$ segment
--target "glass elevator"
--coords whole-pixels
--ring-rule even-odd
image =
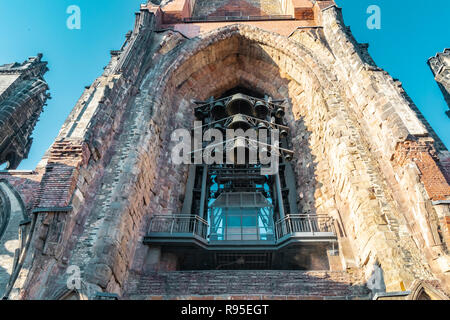
[[[295,173],[290,163],[294,156],[290,143],[290,129],[284,124],[285,109],[283,101],[242,88],[237,88],[218,98],[212,97],[207,101],[194,101],[196,121],[192,133],[202,138],[192,141],[191,161],[182,212],[178,214],[153,215],[150,223],[149,232],[143,241],[150,245],[158,245],[179,257],[179,269],[308,269],[308,262],[299,263],[298,255],[309,256],[309,252],[326,250],[336,240],[332,221],[326,217],[298,214]]]

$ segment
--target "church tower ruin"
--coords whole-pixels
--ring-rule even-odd
[[[375,64],[368,52],[368,46],[357,42],[343,21],[341,10],[332,0],[171,0],[143,4],[122,48],[111,52],[111,60],[103,74],[86,89],[61,129],[59,135],[36,170],[26,175],[16,172],[0,175],[4,197],[23,203],[20,212],[28,219],[15,264],[3,294],[10,299],[93,299],[256,298],[333,299],[446,298],[450,291],[450,185],[450,154],[398,82]],[[254,147],[275,158],[275,171],[266,173],[262,158],[249,159]],[[174,160],[174,151],[179,145],[179,131],[195,137],[185,145],[184,164]],[[227,129],[256,132],[256,136],[226,137]],[[219,163],[207,160],[227,158],[215,148],[221,146],[231,155],[231,162]],[[80,285],[70,279],[79,273]],[[265,132],[267,140],[258,139]]]
[[[432,57],[428,60],[428,64],[432,71],[436,81],[444,96],[445,100],[450,108],[450,47],[441,52],[437,53],[434,57]],[[446,110],[446,114],[450,117],[450,110]]]
[[[39,53],[36,57],[32,57],[23,63],[13,63],[0,66],[0,165],[6,163],[6,168],[11,169],[15,169],[23,159],[27,158],[30,147],[32,142],[31,135],[45,104],[46,101],[49,96],[47,92],[48,86],[43,77],[48,70],[46,62],[41,61],[43,55]]]

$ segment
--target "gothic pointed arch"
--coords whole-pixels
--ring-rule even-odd
[[[409,300],[449,300],[450,298],[443,292],[432,284],[428,282],[424,281],[415,281],[410,291],[411,291],[407,298]]]
[[[7,296],[17,276],[20,271],[26,249],[28,247],[30,230],[26,221],[29,221],[25,205],[21,196],[13,186],[6,179],[0,179],[0,255],[1,259],[0,268],[0,296]]]

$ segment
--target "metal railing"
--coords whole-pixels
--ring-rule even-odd
[[[174,215],[154,215],[151,219],[149,229],[149,234],[156,233],[181,234],[191,234],[196,235],[204,239],[206,239],[208,227],[207,221],[203,219],[198,216],[173,214]]]
[[[148,234],[150,236],[157,234],[181,235],[192,234],[207,240],[209,226],[208,222],[198,216],[188,215],[175,215],[154,215],[151,219]],[[275,223],[275,235],[277,241],[288,235],[303,233],[313,236],[323,236],[323,233],[330,233],[335,235],[334,220],[330,217],[326,215],[288,215]]]
[[[274,15],[252,16],[243,16],[231,15],[229,16],[202,16],[186,18],[183,19],[183,22],[187,23],[192,22],[214,22],[235,21],[253,21],[276,20],[294,20],[295,18],[291,15]]]
[[[275,230],[277,239],[280,239],[287,235],[295,233],[312,233],[314,236],[314,233],[335,233],[334,226],[332,218],[326,215],[287,215],[286,217],[280,220],[275,223]]]

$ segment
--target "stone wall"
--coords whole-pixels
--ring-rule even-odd
[[[0,295],[8,297],[12,289],[14,284],[20,287],[24,281],[23,277],[18,277],[31,244],[31,239],[33,232],[36,217],[32,215],[32,211],[35,205],[42,175],[41,163],[34,171],[17,171],[13,170],[0,172],[0,184],[3,191],[2,193],[7,204],[7,208],[4,212],[8,217],[4,226],[7,233],[3,239],[0,235],[0,242],[5,245],[3,249],[4,256],[3,265],[4,269],[8,271],[3,274],[4,278],[4,286]]]
[[[385,276],[390,268],[398,275],[393,278],[392,286],[387,282],[388,290],[394,291],[403,287],[401,278],[406,279],[405,266],[409,266],[411,274],[406,287],[411,283],[411,279],[425,277],[432,270],[448,287],[448,257],[445,245],[435,234],[443,227],[438,221],[441,208],[433,207],[431,199],[436,195],[432,192],[426,193],[427,178],[442,176],[438,160],[434,158],[427,166],[428,174],[416,173],[406,177],[402,167],[398,167],[393,160],[395,151],[404,140],[412,139],[432,141],[434,150],[427,153],[442,152],[446,149],[401,87],[395,83],[387,73],[373,65],[371,60],[367,60],[366,50],[357,44],[343,23],[341,14],[337,8],[331,7],[323,12],[324,30],[327,39],[335,39],[328,42],[336,57],[338,79],[343,83],[351,79],[352,83],[345,87],[349,103],[357,114],[366,116],[357,117],[360,126],[369,133],[364,139],[371,149],[370,155],[377,158],[375,167],[368,172],[368,177],[372,179],[377,169],[384,184],[373,180],[371,184],[380,207],[375,212],[380,212],[385,222],[374,220],[382,228],[386,228],[385,237],[379,244],[392,246],[392,256],[378,259],[383,260]],[[448,195],[448,183],[443,178],[438,178],[444,191]],[[370,235],[369,229],[363,228],[359,234]],[[413,186],[415,190],[415,200],[407,186]],[[420,166],[415,158],[408,166]],[[357,256],[370,260],[361,250]],[[366,247],[366,252],[373,256],[374,252]],[[405,204],[413,199],[415,206]],[[376,247],[376,236],[370,239]],[[395,286],[395,277],[400,285]],[[415,235],[414,240],[411,239],[411,233]],[[421,233],[415,230],[420,226]],[[385,190],[377,191],[380,186]],[[394,261],[400,259],[398,264]],[[386,252],[386,248],[381,250]]]
[[[281,6],[278,0],[245,0],[241,1],[233,0],[197,0],[194,7],[193,17],[197,17],[214,16],[218,17],[233,16],[254,16],[275,15],[279,15],[283,14]]]
[[[369,277],[372,265],[380,259],[384,269],[388,290],[399,290],[418,277],[433,277],[428,266],[423,263],[424,253],[408,238],[406,220],[400,216],[403,225],[399,227],[397,206],[375,154],[369,154],[369,143],[363,133],[364,127],[344,104],[343,98],[339,97],[339,88],[344,87],[344,83],[335,85],[337,90],[335,97],[329,97],[333,89],[332,84],[327,86],[327,104],[322,100],[324,96],[321,87],[325,86],[326,80],[320,84],[306,71],[315,63],[314,59],[309,60],[310,66],[305,68],[301,61],[294,62],[269,45],[264,45],[261,37],[256,36],[259,31],[249,27],[230,27],[226,32],[238,31],[241,36],[248,39],[257,39],[259,46],[264,46],[264,54],[258,53],[254,46],[236,40],[231,36],[229,41],[219,41],[208,51],[192,54],[173,74],[173,85],[167,85],[156,92],[162,92],[172,99],[170,105],[180,105],[175,100],[178,94],[185,98],[198,87],[198,92],[213,92],[239,83],[228,80],[226,70],[232,69],[234,58],[226,53],[229,48],[240,52],[239,70],[230,72],[230,75],[238,73],[241,79],[274,95],[289,96],[293,102],[293,112],[299,118],[304,117],[307,129],[312,132],[309,144],[316,161],[323,170],[317,169],[318,183],[308,188],[309,193],[313,192],[317,197],[312,204],[313,210],[320,209],[334,215],[341,221],[356,256],[357,265],[364,268]],[[271,83],[275,84],[276,90],[266,87],[268,82],[263,80],[272,68],[269,63],[262,68],[248,68],[252,70],[264,70],[264,74],[258,74],[254,71],[248,75],[241,72],[255,62],[262,63],[272,60],[274,65],[282,66],[282,70],[287,70],[286,77],[296,79],[287,86],[277,86],[275,81],[278,77],[271,75]],[[403,101],[399,106],[405,110],[404,130],[413,134],[424,134],[426,129],[407,104]],[[203,65],[215,63],[212,57],[226,57],[227,68],[219,63],[214,64],[214,70],[221,70],[223,76],[219,79],[211,78],[211,67],[202,70]],[[391,140],[385,138],[381,141],[393,141],[387,146],[394,150],[398,141],[402,139],[402,132],[387,131],[382,135],[393,134]],[[386,91],[399,99],[403,99],[399,92],[391,89]],[[319,68],[327,69],[321,65],[315,68],[315,76],[320,75]],[[404,242],[401,246],[395,241],[396,237]],[[329,102],[331,98],[335,99],[333,109]],[[281,39],[278,39],[279,48],[283,48]],[[320,192],[314,192],[316,186],[320,186]],[[398,120],[391,128],[399,127]],[[351,261],[353,257],[350,252],[347,260]],[[294,43],[289,50],[296,50]],[[247,48],[254,50],[246,53]],[[177,87],[177,92],[171,91]],[[230,82],[224,85],[225,80]]]
[[[217,299],[267,299],[326,300],[337,299],[341,300],[356,299],[371,299],[371,293],[360,278],[361,275],[356,272],[352,274],[344,272],[315,271],[218,271],[160,272],[148,275],[129,282],[129,290],[123,298],[128,299],[204,299],[208,300]]]

